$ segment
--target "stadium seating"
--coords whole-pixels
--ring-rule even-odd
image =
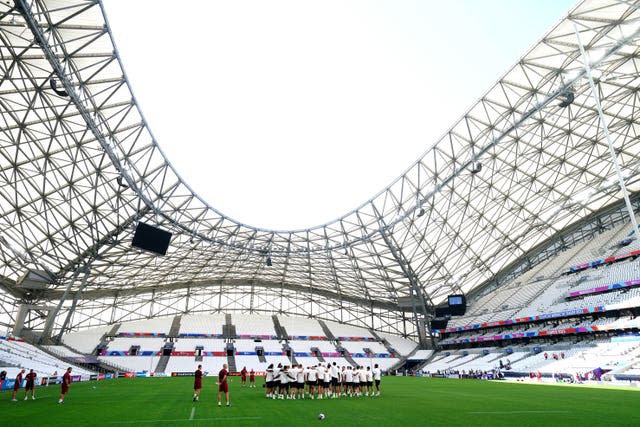
[[[122,323],[118,331],[119,334],[144,334],[167,335],[171,327],[174,317],[162,317]]]
[[[263,340],[260,342],[255,342],[256,347],[257,346],[262,346],[265,352],[282,352],[283,350],[283,343],[277,340]]]
[[[377,363],[379,367],[382,371],[388,371],[398,363],[400,359],[392,358],[365,358],[363,363],[358,363],[365,367],[372,367]],[[355,360],[358,362],[361,360]]]
[[[185,338],[181,337],[174,340],[174,345],[173,350],[178,352],[195,351],[196,347],[201,346],[203,347],[203,351],[208,352],[213,352],[215,351],[220,352],[225,351],[225,342],[223,339],[207,338]]]
[[[200,314],[198,315],[183,315],[180,320],[180,326],[179,333],[182,335],[222,335],[222,327],[225,323],[225,314],[214,314],[208,315]]]
[[[252,369],[258,372],[264,372],[269,364],[270,362],[268,357],[266,362],[261,362],[257,355],[235,355],[235,361],[237,370],[240,371],[244,366],[249,371]],[[289,360],[287,364],[291,364]]]
[[[289,340],[289,346],[296,352],[310,353],[312,347],[316,347],[321,352],[336,352],[336,348],[334,344],[328,341],[324,340],[308,341],[310,340]]]
[[[204,371],[211,375],[217,375],[223,364],[227,363],[227,357],[204,356],[201,361],[196,361],[193,356],[171,356],[165,369],[165,373],[169,374],[173,372],[194,372],[198,365],[202,365]]]
[[[245,339],[234,339],[234,345],[236,352],[251,352],[255,353],[256,346],[261,346],[264,348],[265,346],[261,340],[257,342],[253,340]],[[274,351],[270,349],[276,347],[276,345],[272,345],[273,341],[265,340],[270,350],[267,351]],[[282,351],[282,345],[277,342],[275,343],[279,344],[279,349],[275,351]]]
[[[237,336],[275,336],[276,334],[273,320],[271,316],[257,315],[232,315],[232,322],[235,327]]]
[[[147,337],[136,337],[132,338],[128,337],[117,337],[109,341],[107,347],[107,352],[116,351],[128,352],[132,346],[139,346],[139,352],[160,352],[164,344],[165,340],[164,338]]]
[[[335,338],[341,341],[345,338],[352,339],[364,339],[373,340],[375,339],[368,329],[330,321],[325,321],[326,324],[331,331]]]
[[[392,348],[401,356],[407,356],[417,348],[417,343],[408,339],[403,338],[398,336],[386,333],[378,332],[379,336],[387,341]]]
[[[381,344],[377,342],[365,341],[342,341],[340,345],[344,348],[351,353],[365,353],[365,348],[369,348],[371,350],[376,354],[389,354],[387,349]]]
[[[159,356],[99,356],[98,359],[111,365],[127,371],[140,372],[145,371],[150,372],[154,372],[160,358]]]
[[[501,367],[511,375],[540,371],[545,375],[573,375],[601,368],[615,375],[640,375],[640,338],[633,334],[621,342],[619,335],[625,331],[638,332],[640,320],[628,312],[610,314],[615,310],[640,306],[640,286],[633,280],[640,279],[640,260],[633,257],[629,251],[636,250],[640,245],[636,239],[624,247],[617,243],[629,235],[629,226],[620,226],[601,235],[589,242],[564,251],[498,288],[490,288],[470,298],[466,315],[452,318],[438,343],[444,348],[434,354],[432,350],[418,350],[415,342],[390,334],[330,321],[319,322],[315,319],[278,316],[276,320],[270,315],[230,315],[237,337],[224,339],[223,332],[229,316],[222,314],[196,314],[134,321],[63,334],[62,341],[66,346],[45,346],[46,350],[63,358],[73,358],[92,353],[101,342],[105,344],[99,359],[123,370],[154,372],[166,343],[174,343],[165,372],[192,372],[199,363],[211,373],[217,372],[228,359],[226,353],[229,342],[235,347],[235,367],[262,372],[270,363],[288,365],[294,360],[306,366],[315,365],[321,360],[343,366],[351,363],[366,366],[377,364],[384,370],[396,365],[403,355],[414,361],[428,361],[422,369],[429,372],[446,371],[490,371]],[[63,371],[68,364],[28,343],[0,340],[0,361],[14,372],[20,366],[33,367],[41,376]],[[608,264],[596,260],[621,254],[619,262]],[[76,373],[89,376],[90,371],[77,368]],[[278,323],[286,330],[286,338],[276,327]],[[137,357],[129,354],[133,346],[139,350]],[[262,348],[264,358],[257,356],[257,347]],[[593,331],[604,331],[609,335],[594,335]],[[285,351],[287,344],[292,349],[289,357]],[[518,338],[537,339],[530,342]]]
[[[47,351],[63,358],[68,357],[81,357],[86,356],[69,348],[61,345],[45,345],[41,347],[47,350]]]
[[[15,371],[16,375],[19,368],[32,369],[37,373],[39,377],[50,376],[56,374],[61,375],[69,366],[73,366],[74,374],[86,376],[93,374],[93,372],[59,359],[47,353],[33,345],[22,341],[0,339],[0,365],[6,365],[2,368],[11,373]]]
[[[432,350],[417,350],[414,354],[408,357],[409,360],[428,360],[433,355],[434,351]]]
[[[295,336],[306,336],[323,337],[325,334],[320,324],[316,319],[298,318],[294,318],[283,316],[277,316],[280,323],[285,329],[290,336],[295,332]]]
[[[91,354],[100,342],[103,335],[107,333],[112,329],[113,325],[107,325],[69,333],[62,335],[62,343],[79,352],[85,354]]]
[[[295,357],[297,364],[301,364],[305,367],[308,367],[316,365],[319,361],[320,360],[316,357],[311,357],[297,356]]]

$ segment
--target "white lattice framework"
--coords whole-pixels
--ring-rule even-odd
[[[173,169],[150,130],[130,89],[100,1],[19,0],[0,2],[0,282],[4,325],[13,324],[18,304],[62,304],[53,328],[78,328],[141,318],[192,312],[253,312],[313,316],[404,334],[415,334],[414,321],[452,292],[469,291],[489,281],[517,259],[561,231],[622,198],[580,54],[574,24],[587,51],[613,144],[630,192],[639,191],[638,36],[640,25],[637,1],[589,0],[579,4],[511,69],[400,177],[364,204],[331,223],[302,230],[269,230],[243,224],[224,215],[195,194]],[[162,258],[130,247],[136,222],[148,222],[174,233],[168,255]],[[46,290],[26,290],[16,283],[27,270],[50,271],[52,279]],[[398,298],[412,297],[414,308],[399,309]],[[42,320],[35,317],[27,319],[35,329]]]

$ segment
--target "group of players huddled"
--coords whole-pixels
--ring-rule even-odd
[[[380,396],[380,390],[381,370],[377,364],[373,368],[360,366],[353,367],[349,366],[338,367],[334,361],[333,364],[323,363],[305,368],[299,364],[290,366],[279,364],[275,367],[272,363],[266,370],[265,377],[266,397],[273,399],[304,399],[306,395],[311,399],[368,396]]]

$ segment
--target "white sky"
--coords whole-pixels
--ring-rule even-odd
[[[468,108],[537,41],[559,21],[574,4],[574,0],[449,0],[445,1],[367,0],[280,1],[254,0],[170,2],[163,0],[103,0],[124,67],[150,129],[171,163],[194,191],[225,215],[252,226],[284,230],[305,228],[329,222],[367,201],[398,177],[465,113]]]

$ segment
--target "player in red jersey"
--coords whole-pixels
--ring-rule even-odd
[[[17,392],[19,389],[23,380],[23,374],[25,373],[25,369],[21,369],[21,371],[17,374],[14,385],[11,400],[13,401],[17,401],[16,396]]]
[[[253,367],[249,373],[250,387],[256,388],[255,379],[255,372]]]
[[[226,406],[230,406],[229,392],[227,379],[228,377],[228,365],[223,363],[223,368],[219,371],[218,378],[218,406],[221,406],[221,394],[223,393],[225,394]]]
[[[248,373],[246,367],[243,367],[243,368],[240,373],[241,373],[241,386],[244,387],[246,386],[247,374]]]
[[[4,382],[5,382],[7,374],[7,372],[6,370],[2,370],[1,372],[0,370],[0,390],[2,390]]]
[[[201,369],[203,365],[198,365],[198,367],[195,373],[194,386],[194,390],[193,401],[199,401],[200,391],[201,393],[202,383],[203,373]]]
[[[63,376],[63,379],[61,385],[61,392],[58,403],[60,404],[64,403],[64,399],[66,394],[69,390],[69,389],[71,382],[71,374],[72,368],[68,366],[67,370]]]
[[[28,398],[29,391],[31,391],[31,399],[35,401],[35,395],[34,397],[35,389],[35,382],[37,375],[32,368],[30,371],[26,376],[25,395],[24,400],[27,400]]]

